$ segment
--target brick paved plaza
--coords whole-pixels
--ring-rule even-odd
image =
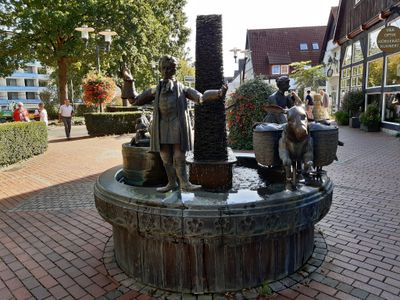
[[[69,141],[52,136],[46,153],[21,163],[0,170],[0,299],[153,299],[152,294],[162,298],[179,299],[179,295],[168,295],[137,284],[125,276],[113,261],[111,243],[111,226],[102,220],[94,207],[93,186],[98,175],[107,169],[122,163],[121,144],[130,140],[130,136],[120,136],[96,138],[79,137]],[[366,133],[359,130],[346,127],[340,129],[340,139],[346,144],[338,150],[339,161],[327,168],[328,173],[335,183],[333,204],[329,213],[317,226],[327,245],[327,252],[318,248],[307,267],[305,279],[300,283],[295,283],[296,274],[281,282],[290,288],[271,286],[277,292],[270,297],[276,299],[400,299],[400,139],[380,133]],[[238,299],[257,299],[256,290],[249,290],[232,297]],[[197,296],[197,299],[212,299],[205,296]]]

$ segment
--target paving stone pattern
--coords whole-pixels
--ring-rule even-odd
[[[105,170],[121,163],[121,144],[130,140],[131,136],[126,136],[62,140],[49,144],[48,152],[22,163],[0,170],[0,299],[200,299],[400,299],[400,191],[398,182],[400,177],[400,139],[380,133],[367,133],[343,126],[339,131],[340,139],[346,144],[338,150],[339,161],[326,168],[335,185],[333,202],[330,213],[317,225],[327,245],[327,252],[316,250],[304,273],[295,274],[277,283],[271,283],[259,289],[249,289],[235,295],[170,295],[136,283],[121,272],[110,254],[111,227],[100,218],[91,201],[93,185],[98,175]]]

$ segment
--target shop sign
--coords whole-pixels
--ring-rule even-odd
[[[387,26],[380,31],[377,38],[377,44],[378,46],[383,52],[388,53],[392,53],[399,52],[400,50],[400,30],[398,27],[394,26]]]

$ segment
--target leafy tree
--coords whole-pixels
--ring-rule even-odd
[[[299,62],[296,62],[289,65],[293,70],[290,75],[290,77],[295,79],[298,89],[304,90],[304,88],[309,87],[315,90],[321,85],[325,85],[326,77],[323,71],[323,65],[311,66],[311,61],[303,61]]]
[[[185,27],[186,17],[182,10],[187,0],[155,0],[151,1],[143,0],[95,0],[89,1],[71,0],[67,1],[59,0],[46,1],[24,0],[0,0],[0,25],[12,31],[11,35],[3,29],[0,33],[0,76],[7,76],[14,70],[28,62],[36,59],[47,65],[56,69],[58,86],[59,99],[61,103],[67,96],[68,70],[72,63],[80,62],[78,72],[86,73],[90,69],[94,69],[96,58],[96,46],[99,42],[92,35],[86,50],[79,33],[74,29],[85,24],[100,31],[109,28],[118,33],[108,53],[101,53],[101,69],[110,74],[117,74],[122,58],[127,62],[139,88],[146,86],[154,77],[150,61],[157,61],[160,56],[167,53],[180,57],[183,53],[183,46],[187,40],[189,29]]]

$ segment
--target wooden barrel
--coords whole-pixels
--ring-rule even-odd
[[[269,167],[274,166],[281,166],[282,162],[279,156],[278,145],[279,147],[279,140],[281,137],[283,130],[283,125],[279,124],[271,123],[263,123],[254,127],[253,132],[253,146],[255,154],[256,159],[259,164]]]
[[[150,148],[148,147],[139,147],[131,146],[129,142],[122,145],[123,167],[124,182],[131,185],[138,186],[158,186],[167,183],[167,178],[163,164],[159,154],[154,152],[149,152]]]
[[[330,126],[322,124],[317,123],[313,123],[309,125],[310,134],[313,139],[314,159],[314,167],[319,167],[326,166],[332,163],[336,159],[336,155],[338,142],[338,128],[335,126]]]

